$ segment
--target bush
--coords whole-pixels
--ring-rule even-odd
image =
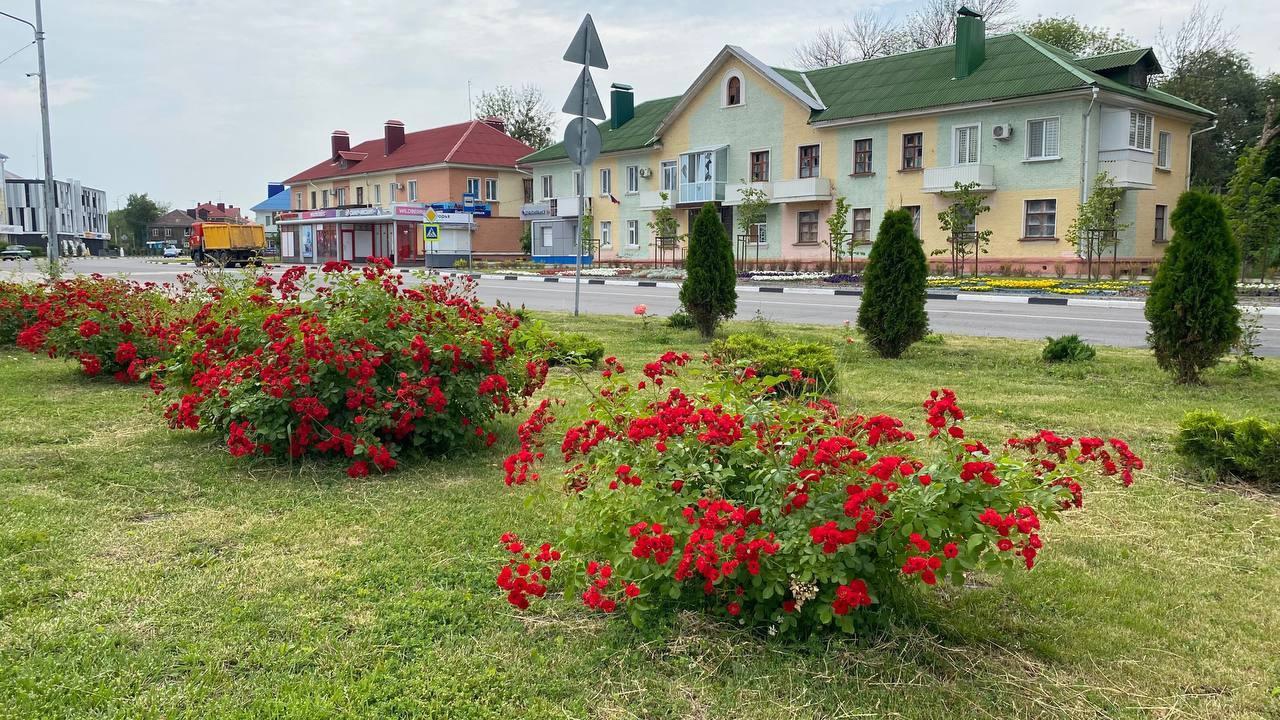
[[[1082,340],[1076,335],[1066,335],[1058,338],[1046,337],[1047,343],[1042,352],[1042,359],[1047,362],[1076,362],[1092,360],[1096,355],[1096,350],[1090,345]]]
[[[225,440],[232,455],[291,456],[315,455],[346,458],[352,478],[391,469],[406,457],[444,454],[496,441],[493,422],[500,413],[513,413],[544,381],[548,366],[517,351],[519,319],[474,300],[474,280],[432,282],[419,289],[402,288],[400,276],[389,272],[390,262],[375,260],[356,273],[344,262],[325,263],[322,279],[300,267],[287,269],[278,282],[267,276],[234,280],[214,290],[215,299],[202,306],[172,354],[167,420],[174,429],[211,430]]]
[[[1033,567],[1045,545],[1039,528],[1066,510],[1080,507],[1090,464],[1128,485],[1143,462],[1119,439],[1062,438],[1047,430],[989,448],[962,430],[964,415],[950,390],[933,391],[925,402],[926,430],[917,435],[895,417],[842,414],[836,405],[812,395],[791,399],[768,391],[769,380],[743,373],[727,381],[714,374],[700,381],[687,356],[670,352],[644,368],[644,382],[630,383],[621,364],[606,360],[604,387],[595,393],[586,420],[566,428],[561,443],[567,493],[541,493],[565,505],[549,515],[564,519],[557,541],[534,548],[509,533],[501,539],[509,558],[496,579],[512,604],[524,609],[556,582],[590,609],[608,613],[624,610],[636,620],[662,607],[695,607],[784,634],[832,624],[848,632],[870,620],[908,587],[963,584],[966,573],[978,568]],[[535,482],[544,437],[555,418],[548,399],[520,427],[521,448],[504,463],[508,485]]]
[[[1151,326],[1147,337],[1160,367],[1172,373],[1178,383],[1198,383],[1203,370],[1217,363],[1228,351],[1239,335],[1239,312],[1236,307],[1235,281],[1240,269],[1241,250],[1231,235],[1221,203],[1212,195],[1199,191],[1188,191],[1181,196],[1171,218],[1174,235],[1150,288],[1145,314]]]
[[[682,310],[678,310],[670,315],[666,321],[667,326],[674,329],[686,330],[695,328],[693,320],[687,313]]]
[[[1183,418],[1175,444],[1176,451],[1195,465],[1219,473],[1227,473],[1240,479],[1272,489],[1280,489],[1280,424],[1270,423],[1253,417],[1232,421],[1215,412],[1190,412]]]
[[[760,376],[787,378],[777,385],[782,391],[795,394],[806,390],[810,384],[823,393],[834,391],[837,386],[836,358],[834,350],[830,345],[795,341],[771,335],[749,334],[733,334],[711,344],[710,357],[724,367],[736,370],[750,368]],[[805,380],[791,378],[793,370],[798,370]]]
[[[686,278],[681,285],[679,296],[682,306],[704,338],[711,338],[720,321],[734,317],[736,309],[736,278],[733,262],[733,250],[718,212],[712,203],[706,203],[695,221],[689,237],[686,264]]]
[[[38,290],[34,285],[0,281],[0,345],[9,345],[15,342],[21,330],[37,320],[36,306],[38,299]]]
[[[545,358],[548,364],[552,366],[586,366],[597,367],[603,359],[605,350],[604,346],[600,341],[580,333],[558,333],[552,332],[548,340]]]
[[[910,345],[924,337],[928,331],[928,319],[925,309],[927,277],[927,264],[920,240],[916,237],[910,214],[903,209],[886,212],[871,250],[864,280],[864,289],[856,323],[865,332],[867,344],[882,358],[898,358]]]

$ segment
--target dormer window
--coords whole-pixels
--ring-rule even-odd
[[[741,80],[737,77],[730,77],[727,85],[726,100],[726,104],[730,106],[735,106],[741,104]]]

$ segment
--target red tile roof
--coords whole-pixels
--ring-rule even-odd
[[[367,159],[348,163],[346,168],[328,159],[284,181],[289,184],[375,172],[382,172],[417,166],[450,163],[515,168],[518,159],[533,152],[533,148],[478,120],[466,122],[405,134],[405,144],[389,155],[384,154],[385,148],[383,137],[363,142],[351,148],[348,154],[367,153]]]
[[[205,221],[221,221],[240,222],[244,221],[239,208],[231,205],[224,205],[224,209],[219,209],[217,204],[206,202],[198,205],[197,207],[187,211],[188,216],[205,219]]]

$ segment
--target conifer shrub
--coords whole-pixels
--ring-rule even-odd
[[[1189,190],[1180,197],[1171,219],[1174,234],[1151,286],[1145,312],[1149,324],[1148,341],[1161,368],[1173,374],[1178,383],[1198,383],[1203,370],[1216,364],[1229,350],[1239,335],[1239,312],[1236,306],[1235,285],[1241,262],[1241,250],[1231,234],[1222,205],[1212,194]]]
[[[1229,474],[1241,480],[1280,491],[1280,424],[1271,423],[1252,417],[1232,421],[1218,413],[1194,411],[1187,414],[1180,424],[1180,429],[1175,441],[1175,448],[1178,453],[1197,467],[1219,474]]]
[[[1091,360],[1096,356],[1095,348],[1083,341],[1076,335],[1067,335],[1057,338],[1047,338],[1047,343],[1042,352],[1042,359],[1046,362],[1079,362]]]
[[[733,317],[736,310],[736,276],[733,263],[733,251],[721,219],[713,204],[707,202],[697,217],[689,237],[685,279],[681,286],[680,295],[682,306],[704,338],[710,338],[721,321]]]
[[[912,344],[924,338],[928,331],[928,319],[925,311],[927,264],[921,243],[915,234],[910,214],[905,209],[886,212],[870,254],[868,265],[864,275],[864,290],[856,324],[864,331],[868,345],[883,358],[898,358]]]
[[[756,334],[743,333],[731,335],[712,344],[710,355],[713,361],[736,372],[750,370],[753,375],[788,378],[776,386],[783,393],[794,394],[811,389],[825,393],[833,391],[837,386],[836,360],[833,348],[825,344],[795,341],[777,337],[766,338]],[[802,377],[793,377],[797,370]]]

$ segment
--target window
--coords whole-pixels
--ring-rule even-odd
[[[753,151],[750,156],[750,172],[751,182],[768,182],[770,177],[769,158],[770,154],[769,151]]]
[[[346,188],[340,188],[335,191],[336,205],[340,207],[346,205]]]
[[[322,190],[322,205],[324,209],[329,207],[329,190]]]
[[[1027,200],[1025,208],[1024,238],[1055,238],[1056,224],[1056,200]]]
[[[816,245],[818,242],[818,212],[816,211],[802,211],[798,213],[798,233],[797,244],[804,245]]]
[[[582,170],[574,170],[572,174],[573,182],[573,191],[576,196],[584,192]]]
[[[868,175],[872,173],[872,140],[868,138],[854,141],[854,154],[853,175]]]
[[[553,177],[550,175],[541,176],[541,196],[544,200],[553,197]]]
[[[921,206],[915,205],[917,206],[905,206],[902,208],[910,213],[913,224],[913,230],[916,236],[920,238]]]
[[[612,194],[611,169],[609,168],[602,168],[600,171],[600,196],[608,196]]]
[[[480,179],[476,177],[468,177],[466,180],[466,193],[478,198],[480,193]]]
[[[635,165],[631,165],[626,167],[626,193],[634,193],[638,192],[639,184],[639,167]]]
[[[364,205],[364,186],[360,186],[356,188],[356,205]]]
[[[298,190],[295,194],[294,208],[299,210],[303,209],[303,192]]]
[[[627,247],[639,247],[639,235],[638,220],[627,220]]]
[[[388,201],[394,203],[397,197],[396,188],[396,183],[391,181],[388,185]]]
[[[1027,124],[1027,139],[1026,158],[1031,160],[1059,158],[1059,135],[1060,121],[1057,117],[1029,120]]]
[[[665,192],[672,193],[676,190],[677,182],[677,165],[675,161],[663,161],[660,166],[660,189]]]
[[[852,212],[852,238],[855,242],[864,243],[870,242],[871,237],[870,233],[871,225],[871,210],[868,208],[855,208]]]
[[[819,177],[820,167],[820,146],[816,145],[809,145],[799,147],[799,168],[798,177],[803,178]]]
[[[317,209],[317,195],[316,191],[310,191],[310,203],[311,209]]]
[[[484,199],[487,201],[498,201],[498,182],[496,178],[485,178],[485,190]]]
[[[152,237],[158,237],[160,236],[160,232],[159,228],[152,228]]]
[[[531,177],[522,178],[522,188],[525,203],[532,203],[534,199],[533,190],[533,180]]]
[[[554,246],[554,228],[549,225],[543,225],[541,228],[541,243],[543,248],[549,248]]]
[[[923,166],[923,133],[909,133],[903,135],[902,154],[902,169],[907,170],[921,169]]]
[[[410,180],[408,183],[408,200],[415,203],[418,199],[417,186],[417,180]]]
[[[600,224],[600,241],[601,247],[612,247],[611,232],[611,221],[602,221]]]
[[[1155,209],[1154,242],[1167,242],[1167,223],[1168,205],[1156,204]]]
[[[1156,160],[1156,167],[1163,169],[1169,169],[1170,165],[1169,153],[1171,140],[1171,132],[1163,131],[1158,134],[1158,140]]]
[[[728,78],[726,89],[726,95],[725,104],[728,106],[736,106],[742,104],[742,87],[741,78],[735,75]]]
[[[172,228],[165,228],[165,232],[164,233],[165,237],[172,237]]]
[[[752,225],[751,232],[751,237],[756,245],[767,245],[767,224],[762,222]]]
[[[979,126],[975,125],[963,126],[954,128],[953,165],[975,164],[979,162]]]
[[[1147,113],[1136,111],[1130,111],[1129,136],[1129,146],[1134,149],[1151,151],[1152,147],[1152,137],[1153,117]]]
[[[382,201],[381,198],[381,185],[376,184],[373,185],[374,197],[374,204],[380,206]]]

